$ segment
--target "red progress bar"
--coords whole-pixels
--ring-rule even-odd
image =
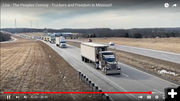
[[[5,94],[105,94],[103,93],[110,94],[152,94],[152,92],[150,91],[148,92],[2,92]]]

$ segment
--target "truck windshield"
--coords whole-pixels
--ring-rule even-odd
[[[115,55],[103,55],[104,59],[108,62],[115,62],[116,60],[114,56]]]
[[[108,53],[102,53],[102,55],[115,55],[111,52],[106,52]]]
[[[67,43],[65,41],[61,41],[63,42],[59,42],[62,43]]]

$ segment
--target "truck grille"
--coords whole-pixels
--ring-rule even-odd
[[[116,64],[110,64],[111,69],[116,69]]]

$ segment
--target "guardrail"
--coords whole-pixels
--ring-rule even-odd
[[[93,91],[98,92],[104,92],[99,88],[101,87],[99,87],[94,83],[85,75],[83,73],[79,72],[79,78],[83,81],[91,88],[92,88]],[[107,101],[113,101],[112,98],[110,98],[108,94],[104,93],[99,93],[102,98]]]

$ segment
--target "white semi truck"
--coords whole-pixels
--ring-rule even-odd
[[[100,69],[106,74],[120,74],[121,70],[120,66],[119,66],[115,56],[114,52],[110,51],[107,51],[107,47],[109,46],[101,44],[99,44],[90,42],[88,43],[81,43],[81,55],[82,61],[87,62],[91,62],[95,63],[97,70],[98,68]]]
[[[65,38],[61,36],[62,37],[56,37],[56,46],[58,46],[62,48],[65,48],[66,46],[66,39]]]

